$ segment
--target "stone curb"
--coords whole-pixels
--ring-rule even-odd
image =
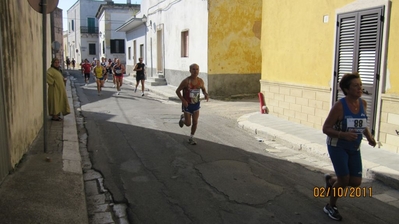
[[[72,84],[69,78],[71,77],[67,71],[67,77],[68,77],[66,85],[67,96],[71,114],[64,116],[63,123],[63,152],[62,156],[63,160],[63,171],[69,172],[76,173],[80,175],[80,181],[82,182],[82,186],[84,186],[81,158],[79,147],[78,136],[77,132],[76,119],[73,103],[72,88]],[[76,200],[80,200],[84,205],[84,211],[81,211],[84,216],[87,217],[86,223],[89,223],[87,207],[87,203],[85,195],[83,195],[83,198],[76,198]],[[80,190],[84,193],[84,187]]]

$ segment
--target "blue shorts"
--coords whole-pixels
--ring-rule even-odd
[[[362,163],[360,150],[356,150],[352,149],[353,150],[345,149],[340,147],[336,147],[328,145],[328,150],[336,175],[340,177],[349,175],[352,176],[358,177],[362,177]]]
[[[192,114],[197,111],[199,111],[200,107],[200,103],[199,102],[195,104],[188,104],[188,106],[186,109],[182,104],[182,112],[186,112]]]

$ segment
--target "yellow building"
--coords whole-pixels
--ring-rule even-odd
[[[321,130],[323,124],[333,103],[343,95],[338,87],[338,83],[343,74],[354,71],[358,71],[361,77],[364,89],[362,98],[366,100],[368,104],[369,127],[382,147],[399,154],[399,76],[395,75],[399,68],[399,47],[394,38],[399,31],[398,23],[399,1],[395,0],[303,0],[299,1],[283,0],[268,0],[263,2],[262,11],[263,11],[261,47],[262,55],[262,72],[260,84],[261,91],[265,96],[265,100],[271,113],[282,118],[316,128]]]
[[[259,92],[259,82],[261,70],[261,56],[260,43],[262,12],[262,0],[256,0],[247,1],[237,0],[210,0],[208,4],[208,89],[210,94],[213,98],[256,94]]]

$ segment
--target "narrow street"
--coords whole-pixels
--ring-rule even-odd
[[[258,103],[256,99],[242,100],[238,102],[202,101],[198,128],[195,137],[199,145],[192,146],[187,143],[190,129],[186,127],[180,128],[178,124],[181,108],[178,102],[170,101],[150,92],[142,97],[139,92],[134,93],[131,86],[123,85],[121,95],[117,96],[111,82],[105,83],[102,96],[98,96],[95,84],[91,79],[89,86],[84,86],[83,78],[79,71],[70,72],[76,78],[75,85],[88,135],[88,142],[87,146],[94,169],[102,174],[105,188],[110,192],[115,203],[127,203],[127,214],[131,223],[335,223],[322,210],[328,199],[314,197],[314,188],[324,186],[323,173],[276,157],[264,149],[273,148],[236,126],[236,120],[239,116],[258,110]],[[338,205],[345,223],[397,223],[399,209],[368,196],[354,198],[347,197],[339,200]],[[365,179],[361,187],[372,188],[375,192],[388,190],[382,184]]]

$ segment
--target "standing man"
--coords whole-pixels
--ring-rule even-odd
[[[67,68],[69,71],[69,69],[71,62],[69,58],[67,56],[66,62]]]
[[[182,109],[183,113],[180,118],[179,125],[180,127],[193,125],[191,127],[191,134],[188,143],[192,145],[196,145],[197,144],[193,137],[197,128],[198,120],[199,116],[200,102],[200,89],[204,95],[206,100],[209,101],[209,96],[205,88],[204,83],[202,79],[198,77],[199,71],[199,66],[196,64],[191,64],[189,70],[191,75],[183,80],[179,86],[176,90],[176,94],[180,99],[182,103]],[[184,91],[182,96],[181,91]]]
[[[134,70],[135,72],[136,70],[136,84],[134,92],[136,93],[139,82],[141,82],[142,94],[141,96],[144,96],[144,92],[145,72],[145,65],[142,58],[139,58],[139,62],[135,65]]]
[[[75,67],[76,62],[74,58],[72,58],[72,62],[71,60],[72,64],[72,67],[74,71]]]

